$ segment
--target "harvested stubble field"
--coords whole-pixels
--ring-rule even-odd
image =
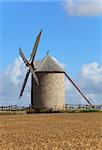
[[[25,115],[27,114],[19,115],[1,115],[0,118],[0,150],[30,150],[101,150],[102,148],[102,113],[66,113],[60,114],[39,114]]]

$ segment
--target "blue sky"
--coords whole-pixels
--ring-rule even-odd
[[[0,69],[4,68],[15,59],[18,55],[18,47],[21,46],[26,56],[29,57],[34,43],[35,38],[39,31],[43,29],[42,37],[39,46],[36,59],[41,59],[45,55],[47,50],[50,50],[50,54],[56,57],[59,61],[65,63],[68,71],[71,75],[75,75],[79,71],[83,64],[86,64],[95,61],[102,63],[101,58],[101,53],[102,49],[101,44],[101,21],[102,23],[101,17],[97,16],[90,16],[86,17],[78,16],[69,16],[65,10],[61,2],[59,1],[51,2],[1,2],[1,23],[0,36],[1,34],[0,41],[0,46],[1,44],[0,52],[2,59],[2,64],[0,67]]]
[[[65,68],[68,73],[74,78],[77,76],[85,64],[89,64],[95,62],[101,66],[102,64],[102,45],[101,40],[102,42],[102,16],[96,7],[94,7],[92,0],[89,0],[90,4],[87,2],[88,7],[93,6],[89,8],[96,8],[96,14],[94,14],[95,10],[92,13],[91,9],[85,12],[80,11],[78,5],[79,1],[73,0],[69,0],[65,3],[66,2],[60,1],[29,1],[21,1],[23,2],[18,1],[14,2],[10,1],[0,1],[0,71],[4,70],[11,64],[13,64],[14,60],[19,57],[18,49],[19,45],[23,50],[27,58],[29,57],[32,50],[35,39],[39,31],[43,29],[41,40],[37,52],[36,59],[42,59],[46,54],[47,50],[50,50],[50,55],[54,56],[57,59],[62,63],[65,64]],[[74,9],[78,10],[75,13]]]

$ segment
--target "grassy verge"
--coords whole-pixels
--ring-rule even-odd
[[[27,115],[28,114],[39,113],[87,113],[98,112],[102,112],[102,111],[94,109],[71,109],[67,110],[69,109],[62,110],[58,110],[44,109],[40,110],[42,109],[28,109],[30,110],[26,110]]]
[[[73,110],[75,109],[58,110],[44,109],[40,110],[42,109],[27,109],[22,111],[20,110],[13,111],[15,110],[11,111],[7,110],[8,111],[0,111],[0,115],[11,115],[24,114],[28,114],[43,113],[91,113],[98,112],[102,112],[102,111],[94,109],[77,109]]]
[[[0,115],[14,115],[21,114],[25,114],[27,112],[25,111],[0,111]]]

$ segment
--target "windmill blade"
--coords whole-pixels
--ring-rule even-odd
[[[90,105],[92,105],[90,102],[81,91],[72,80],[67,74],[65,71],[65,74],[68,79],[69,81],[70,79],[70,81],[79,92],[89,104]]]
[[[29,76],[30,70],[29,68],[28,70],[25,77],[22,87],[20,93],[19,98],[20,100],[20,98],[23,94],[25,87],[27,81]]]
[[[33,49],[31,54],[30,59],[29,61],[33,61],[36,53],[37,49],[40,39],[42,31],[43,30],[41,30],[38,35],[35,42]]]
[[[29,66],[30,71],[32,74],[35,81],[38,86],[39,86],[39,80],[31,64],[27,65]]]
[[[19,53],[27,67],[28,63],[28,62],[24,55],[24,54],[20,47],[19,48]]]

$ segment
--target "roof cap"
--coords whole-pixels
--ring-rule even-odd
[[[57,60],[52,57],[48,55],[41,61],[38,61],[34,62],[35,68],[36,68],[36,72],[64,72],[63,68],[61,66],[57,61]]]

